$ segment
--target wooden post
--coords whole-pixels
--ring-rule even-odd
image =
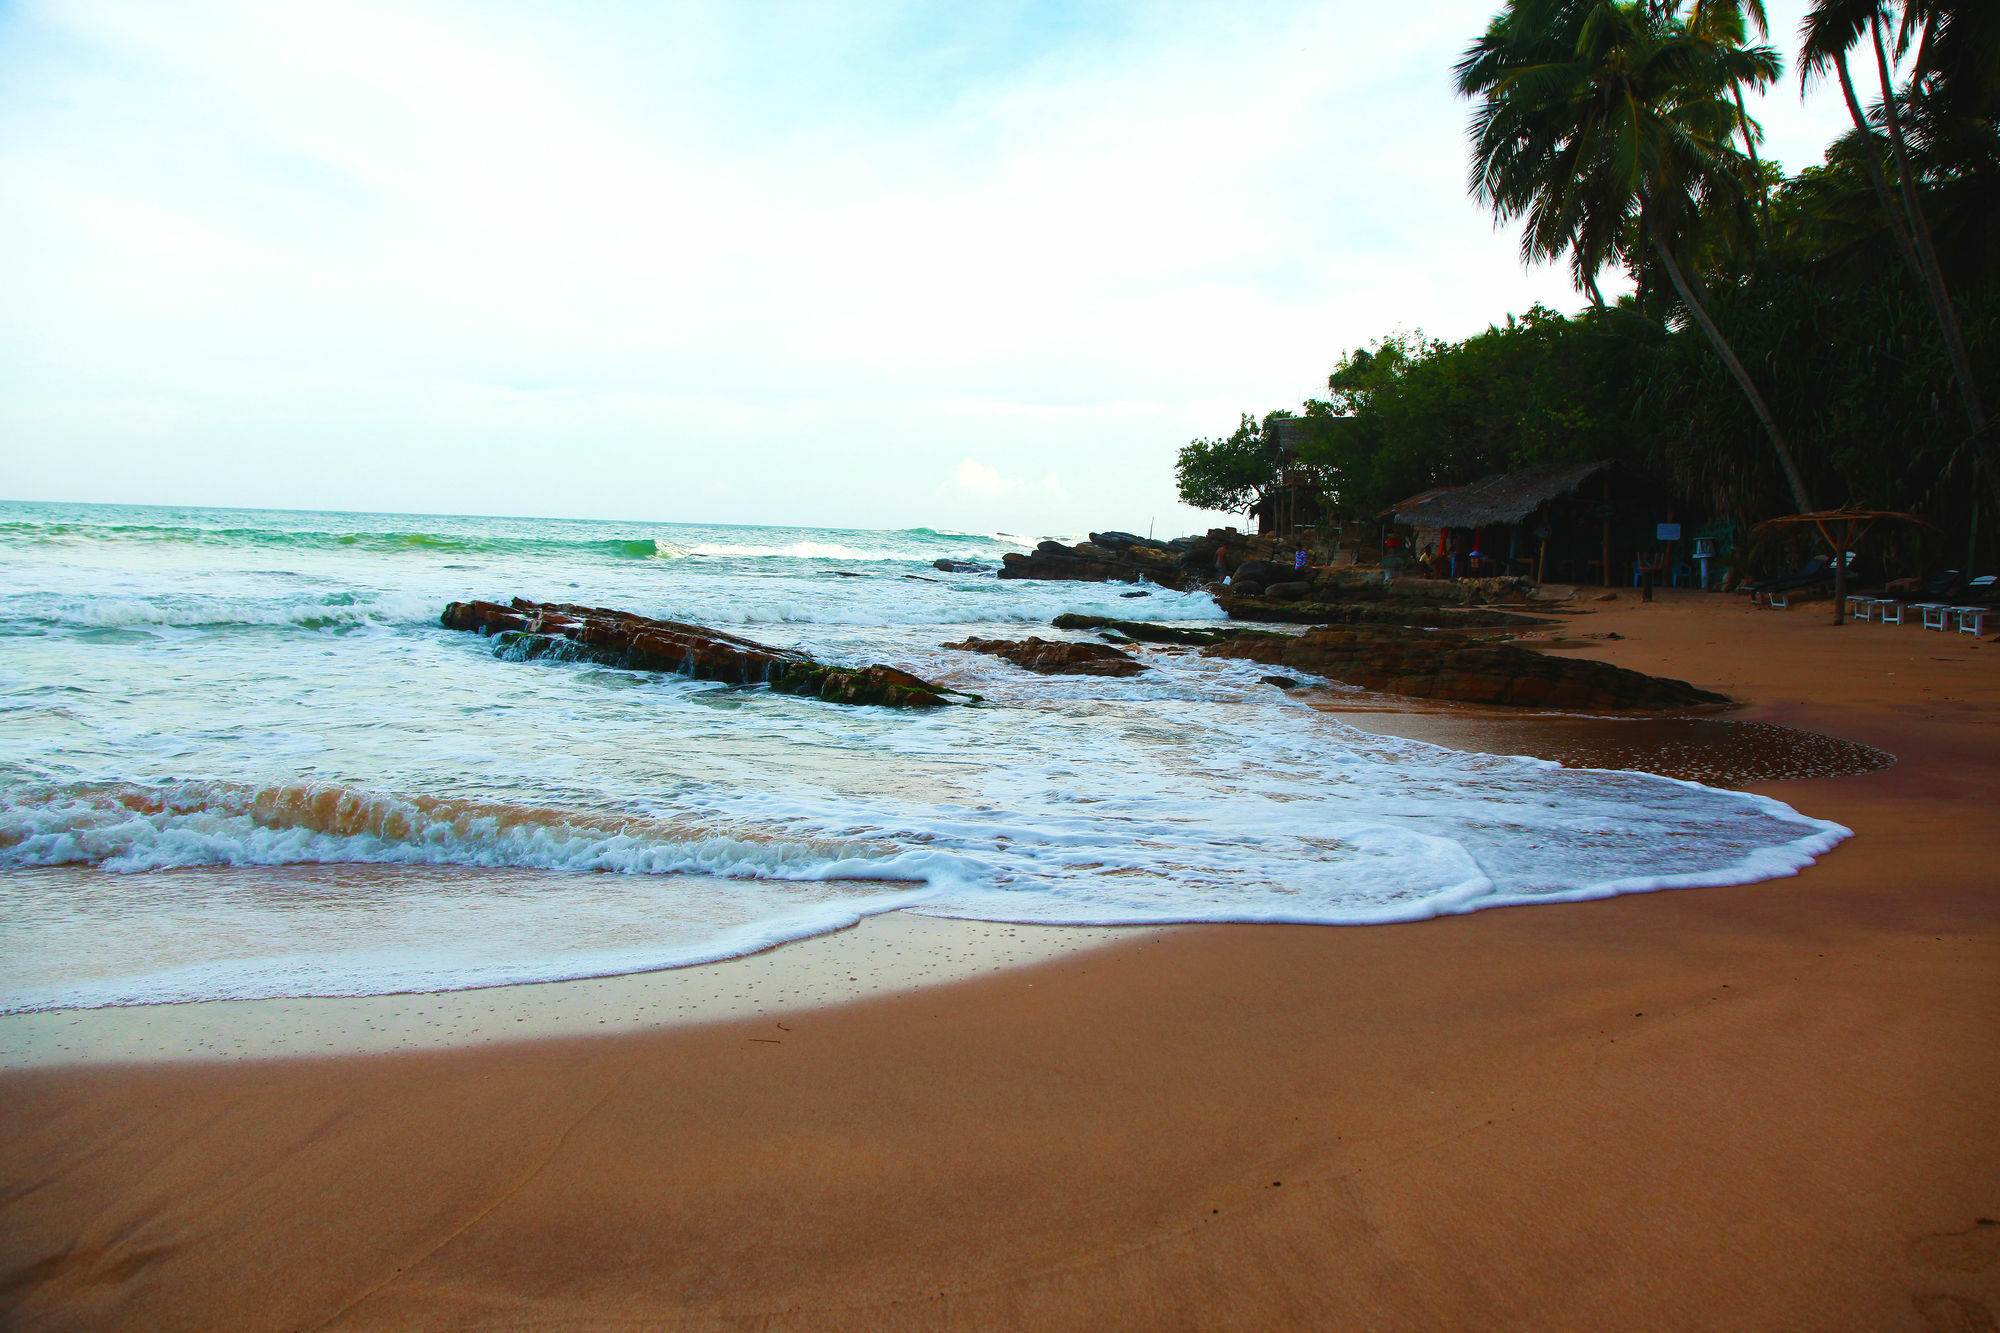
[[[1611,524],[1609,517],[1602,519],[1602,549],[1604,586],[1613,586],[1611,555]],[[1603,500],[1608,507],[1611,497],[1610,478],[1606,474],[1603,486]]]
[[[1537,566],[1537,576],[1536,581],[1538,585],[1546,581],[1546,570],[1549,539],[1543,538],[1541,542]]]
[[[1834,622],[1836,626],[1844,625],[1846,578],[1846,563],[1844,551],[1836,549],[1834,553],[1835,567],[1834,587],[1836,606]]]

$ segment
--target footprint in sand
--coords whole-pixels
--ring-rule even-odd
[[[1923,1236],[1911,1243],[1908,1252],[1913,1262],[1924,1267],[1970,1273],[1982,1271],[2000,1259],[2000,1221],[1990,1218],[1978,1218],[1972,1227],[1962,1231]]]
[[[1913,1304],[1933,1333],[1993,1333],[2000,1328],[1989,1309],[1981,1302],[1969,1298],[1938,1294],[1917,1294],[1912,1297]]]

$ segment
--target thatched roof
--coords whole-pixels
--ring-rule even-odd
[[[1467,485],[1426,491],[1395,504],[1390,512],[1396,522],[1422,528],[1468,528],[1518,523],[1551,501],[1577,492],[1584,484],[1614,466],[1608,459],[1589,463],[1546,465],[1489,477]]]

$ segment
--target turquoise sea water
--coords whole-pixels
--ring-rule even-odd
[[[938,572],[938,557],[992,564],[1034,536],[12,503],[0,515],[0,1009],[267,995],[372,993],[606,974],[729,956],[889,910],[1056,923],[1264,920],[1352,923],[1790,873],[1845,833],[1766,799],[1657,778],[1466,754],[1359,732],[1258,681],[1261,666],[1144,648],[1150,671],[1134,679],[1049,678],[941,645],[967,636],[1041,634],[1065,610],[1194,624],[1222,618],[1207,595]],[[588,664],[498,661],[489,642],[438,625],[447,600],[519,596],[608,606],[715,626],[853,666],[883,661],[985,697],[985,704],[919,713],[854,708]]]

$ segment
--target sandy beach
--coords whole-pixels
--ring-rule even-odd
[[[0,1075],[0,1312],[20,1329],[398,1328],[677,1329],[1303,1328],[1993,1329],[2000,1301],[2000,845],[1990,797],[2000,779],[2000,645],[1908,627],[1833,626],[1823,605],[1769,613],[1724,596],[1667,593],[1645,605],[1627,595],[1562,625],[1578,652],[1729,693],[1750,705],[1732,716],[1808,728],[1894,752],[1891,769],[1754,787],[1857,834],[1797,878],[1365,927],[1193,926],[878,998],[589,1037],[570,1032],[473,1048],[246,1061],[54,1066]]]

